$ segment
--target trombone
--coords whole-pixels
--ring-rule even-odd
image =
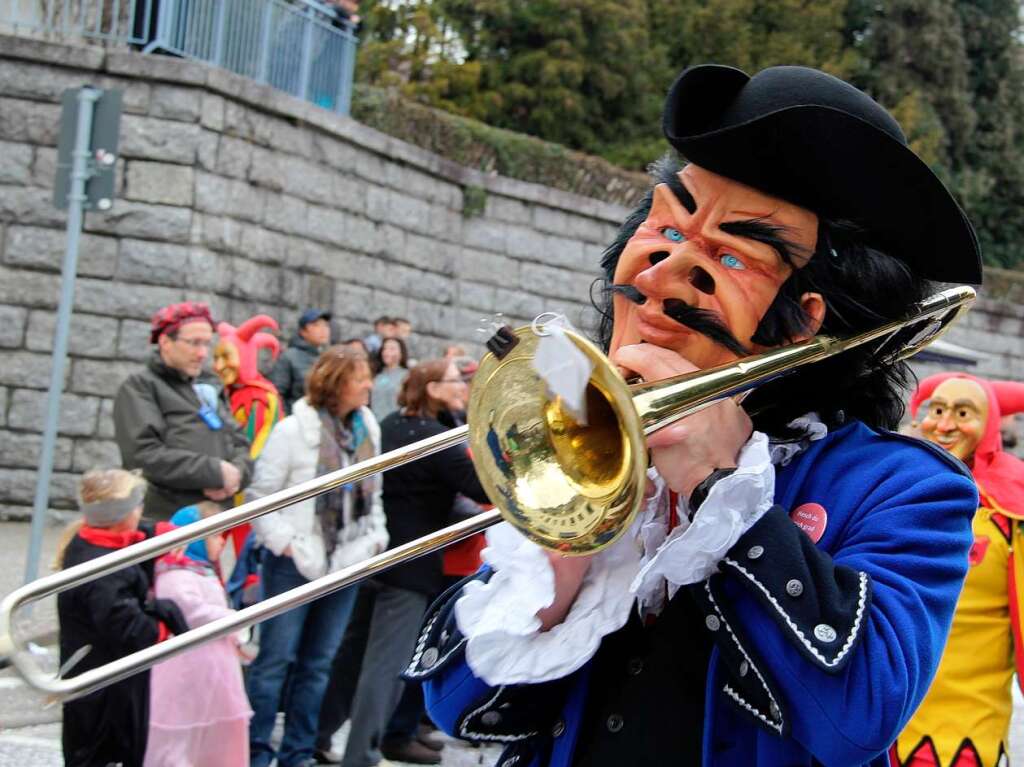
[[[0,605],[0,657],[6,657],[28,684],[58,700],[77,699],[205,642],[221,638],[399,564],[462,540],[505,519],[536,543],[571,556],[594,553],[614,542],[627,528],[642,503],[648,461],[644,436],[726,398],[740,395],[798,368],[879,339],[876,355],[889,360],[908,358],[942,334],[975,300],[975,290],[967,286],[948,289],[921,302],[910,316],[843,339],[825,335],[728,364],[651,383],[627,384],[602,351],[573,331],[564,332],[594,366],[586,389],[586,423],[579,422],[559,397],[550,398],[532,365],[539,334],[532,326],[516,330],[517,344],[505,356],[485,355],[475,375],[466,425],[317,478],[30,583],[9,594]],[[96,668],[69,679],[45,672],[26,649],[27,639],[15,624],[14,613],[23,605],[91,581],[119,568],[143,561],[308,498],[435,453],[468,440],[477,473],[495,508],[443,529]]]

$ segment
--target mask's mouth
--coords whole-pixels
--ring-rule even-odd
[[[691,306],[680,299],[665,299],[662,303],[662,313],[673,321],[702,335],[739,357],[749,356],[750,352],[732,333],[722,321],[717,313]],[[648,297],[632,284],[614,284],[609,287],[613,293],[621,295],[635,305],[642,306],[648,303]]]

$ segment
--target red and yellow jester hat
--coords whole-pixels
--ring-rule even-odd
[[[981,489],[995,501],[1002,509],[1016,517],[1024,517],[1024,462],[1003,451],[1000,430],[1000,417],[1024,411],[1024,384],[1008,381],[991,381],[962,372],[935,374],[922,380],[910,399],[910,415],[916,418],[917,411],[923,401],[931,397],[937,387],[949,378],[961,378],[975,381],[985,390],[988,400],[988,415],[985,431],[975,450],[972,472]]]
[[[236,328],[226,322],[220,322],[216,328],[220,341],[230,344],[237,350],[239,361],[238,383],[246,385],[269,383],[258,371],[258,350],[262,348],[269,349],[273,359],[277,359],[280,349],[279,339],[269,333],[259,332],[263,327],[277,331],[279,326],[273,318],[267,315],[255,315]]]

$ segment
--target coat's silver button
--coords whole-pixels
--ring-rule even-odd
[[[739,667],[739,674],[741,677],[745,677],[749,671],[749,663],[746,661],[742,661]]]
[[[835,641],[838,635],[834,628],[827,624],[818,624],[814,629],[814,636],[820,641],[824,643],[830,643]]]
[[[754,545],[748,550],[747,555],[748,559],[752,560],[756,560],[760,558],[764,553],[764,547],[760,545]]]
[[[488,711],[482,714],[481,719],[482,724],[489,726],[494,726],[501,722],[502,717],[500,713],[493,711]]]
[[[713,615],[708,615],[705,620],[705,623],[708,629],[712,631],[718,631],[720,627],[720,622],[719,618]]]
[[[804,588],[802,582],[796,579],[790,579],[786,585],[786,591],[788,595],[795,598],[802,595]]]
[[[642,671],[644,667],[644,661],[640,658],[633,658],[628,661],[627,668],[629,674],[633,676],[639,675]]]
[[[552,729],[552,736],[557,738],[562,735],[565,731],[565,724],[563,720],[558,720],[555,724]]]
[[[622,716],[618,714],[611,714],[606,721],[606,726],[609,732],[616,733],[622,730],[624,724],[624,720]]]
[[[781,711],[776,703],[772,703],[770,706],[770,714],[773,720],[777,721],[781,719]]]
[[[424,651],[421,657],[421,666],[425,668],[429,668],[436,664],[439,657],[439,653],[437,649],[431,646]]]

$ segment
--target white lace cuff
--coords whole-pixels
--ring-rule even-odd
[[[762,433],[755,431],[740,453],[736,472],[715,483],[692,521],[688,523],[685,504],[681,499],[679,512],[680,524],[673,530],[632,582],[630,590],[643,597],[661,590],[661,579],[676,587],[702,581],[714,573],[718,564],[739,538],[763,516],[773,504],[775,475],[769,452],[768,438]]]
[[[495,570],[488,583],[474,581],[467,584],[454,609],[459,629],[467,638],[465,657],[474,674],[490,685],[536,683],[562,678],[584,665],[596,652],[603,637],[619,629],[627,620],[634,597],[627,587],[639,569],[642,553],[636,531],[646,515],[642,514],[618,542],[595,555],[578,594],[564,621],[543,633],[536,613],[554,601],[554,574],[545,552],[505,522],[487,531],[488,546],[483,552],[483,560]]]

